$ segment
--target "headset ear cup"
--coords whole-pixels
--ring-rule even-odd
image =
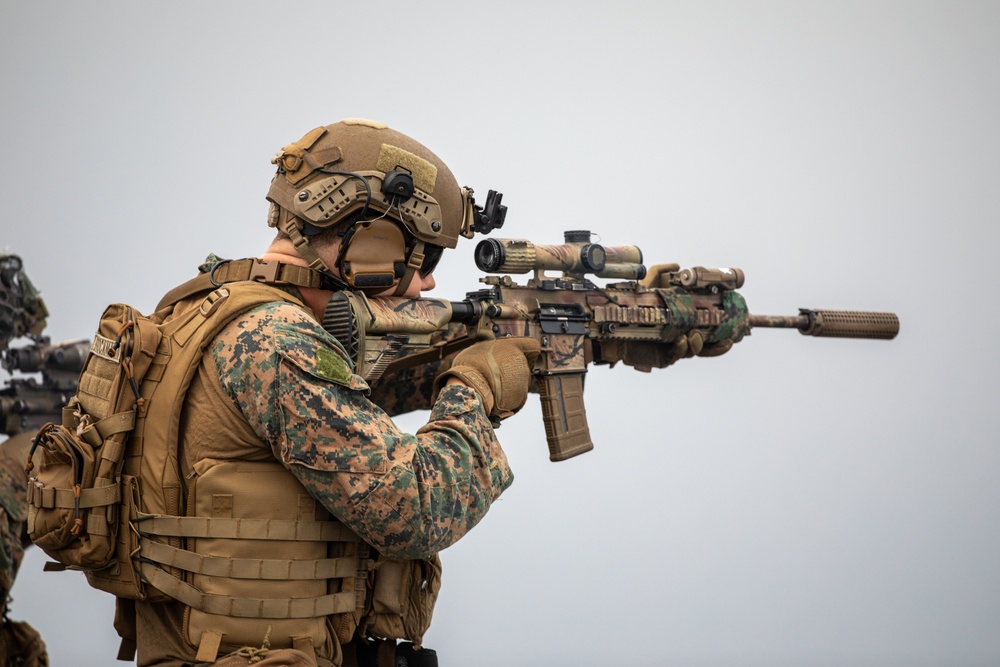
[[[384,218],[379,220],[358,222],[344,238],[339,267],[343,278],[350,286],[371,294],[383,292],[396,286],[400,279],[397,275],[397,263],[406,263],[407,247],[406,238],[401,226],[389,219]]]

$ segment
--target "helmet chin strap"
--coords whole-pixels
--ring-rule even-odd
[[[320,271],[327,282],[332,284],[323,287],[337,290],[350,289],[349,285],[332,272],[298,228],[295,217],[285,210],[279,207],[279,216],[278,225],[289,237],[293,243],[297,252],[308,264],[309,268]]]
[[[407,267],[392,296],[401,296],[406,292],[424,261],[424,242],[418,239],[413,247],[407,260]]]

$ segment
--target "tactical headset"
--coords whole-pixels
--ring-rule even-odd
[[[350,217],[351,209],[359,209],[358,219],[344,233],[335,267],[348,287],[370,294],[380,293],[395,287],[395,294],[405,293],[417,270],[426,276],[434,270],[444,250],[443,246],[425,242],[406,229],[432,236],[441,230],[441,210],[436,200],[415,186],[412,175],[401,165],[386,173],[375,171],[350,172],[319,168],[314,171],[326,175],[300,188],[292,200],[290,213],[301,222],[275,220],[275,225],[286,231],[302,252],[307,239]],[[475,206],[470,191],[462,189],[466,195],[465,216],[472,218]],[[381,212],[378,217],[368,219],[371,212]],[[280,215],[280,211],[272,211],[272,215]]]

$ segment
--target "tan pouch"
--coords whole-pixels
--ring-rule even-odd
[[[430,626],[434,606],[440,589],[442,569],[440,559],[436,554],[433,558],[424,560],[401,560],[383,559],[378,562],[372,599],[372,608],[367,619],[366,634],[392,639],[405,639],[421,645],[424,634]]]
[[[109,528],[116,527],[116,523],[98,522],[94,532],[87,530],[86,519],[91,507],[111,504],[117,501],[118,490],[116,486],[95,489],[95,449],[62,425],[47,424],[37,435],[34,447],[37,451],[39,470],[37,476],[31,478],[28,490],[28,532],[33,542],[50,556],[65,565],[85,569],[99,568],[108,564],[114,554],[115,536]]]

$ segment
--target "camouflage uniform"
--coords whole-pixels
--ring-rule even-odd
[[[9,595],[24,555],[24,548],[31,543],[27,537],[25,523],[27,511],[27,476],[24,469],[33,434],[19,433],[0,444],[0,543],[0,607],[2,611],[2,627],[0,631],[0,657],[5,665],[49,665],[45,645],[36,631],[26,622],[11,621],[7,616]]]
[[[210,427],[186,428],[193,424],[212,424],[212,415],[236,416],[248,430],[245,442],[258,441],[264,445],[238,455],[253,460],[278,459],[333,516],[348,526],[384,556],[405,559],[427,557],[454,543],[482,518],[491,504],[512,481],[512,474],[476,392],[464,386],[445,386],[433,405],[429,422],[415,434],[402,433],[374,400],[383,400],[394,414],[429,405],[432,370],[420,369],[386,381],[381,391],[371,393],[365,381],[353,373],[342,346],[319,325],[311,313],[292,303],[271,303],[253,309],[233,320],[213,341],[185,399],[185,413],[181,425],[180,462],[182,475],[192,475],[194,462],[207,457],[234,457],[231,452],[213,451],[214,443],[221,442]],[[174,667],[193,663],[195,651],[184,636],[183,604],[137,604],[138,664]],[[320,665],[335,664],[340,652],[339,646],[317,646]]]
[[[0,603],[6,612],[6,601],[23,557],[26,542],[25,525],[27,501],[27,480],[24,468],[32,436],[26,432],[5,440],[0,448],[0,538],[3,542],[0,546],[0,588],[4,597]]]

